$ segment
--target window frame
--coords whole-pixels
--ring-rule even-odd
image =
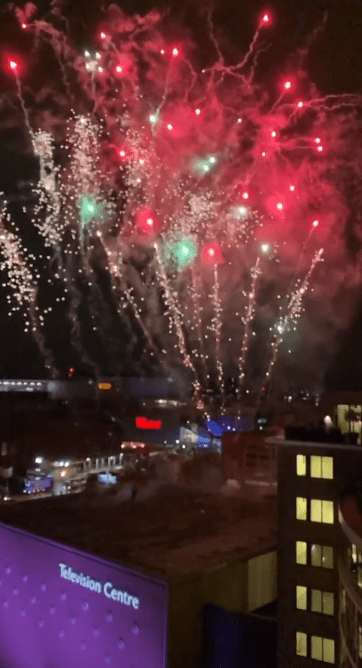
[[[310,635],[310,658],[313,660],[320,661],[331,664],[335,665],[335,640],[332,638],[326,638],[318,636]],[[333,662],[326,660],[325,655],[326,655],[325,644],[327,642],[333,642]],[[321,655],[319,656],[313,655],[313,640],[317,641],[321,641],[321,652],[315,652]]]
[[[310,455],[310,477],[314,479],[333,480],[334,478],[334,457],[330,455]],[[331,471],[331,475],[327,475],[326,469],[329,468]],[[329,467],[326,465],[328,461]]]
[[[297,565],[308,566],[315,568],[323,568],[329,570],[334,570],[334,550],[333,546],[327,545],[323,545],[312,543],[305,541],[301,541],[295,540],[295,562]],[[298,544],[306,545],[306,561],[305,563],[297,561],[298,548]],[[313,555],[312,551],[313,545],[320,550],[320,563],[316,564],[313,564]],[[326,560],[326,550],[332,551],[328,553],[328,563],[333,564],[330,566],[324,566],[324,560]]]
[[[310,611],[317,614],[321,614],[329,616],[334,616],[335,602],[334,592],[333,592],[311,588],[310,593]],[[326,602],[326,597],[331,595],[332,599],[332,612],[326,612],[327,605]],[[318,605],[313,606],[313,598],[317,597],[319,598]]]
[[[335,509],[333,500],[325,499],[320,499],[310,498],[309,511],[309,517],[311,522],[316,523],[326,524],[333,525],[335,522]],[[332,522],[327,522],[324,518],[330,513],[328,512],[325,504],[331,504],[330,511],[332,508]],[[313,514],[314,514],[321,519],[313,519]],[[304,497],[295,497],[298,499]]]

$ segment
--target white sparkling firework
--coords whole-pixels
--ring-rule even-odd
[[[266,257],[262,271],[259,249],[268,254],[270,247],[282,249],[284,241],[272,239],[279,222],[292,221],[284,234],[287,242],[305,214],[296,209],[300,200],[316,200],[308,174],[293,163],[293,156],[299,149],[311,155],[311,165],[317,165],[315,182],[319,185],[323,172],[318,166],[323,147],[312,137],[313,125],[304,137],[290,131],[297,115],[305,112],[297,103],[285,104],[285,89],[268,111],[251,85],[258,62],[260,36],[267,24],[259,24],[249,49],[236,66],[227,66],[214,36],[210,16],[207,24],[219,58],[216,63],[198,74],[180,46],[169,48],[155,17],[120,17],[119,26],[123,25],[122,41],[112,20],[98,48],[88,48],[82,57],[68,44],[68,55],[72,54],[78,89],[72,92],[71,59],[61,65],[61,73],[74,109],[70,117],[67,107],[67,134],[60,147],[66,155],[65,165],[54,164],[54,141],[50,133],[32,131],[17,70],[15,76],[19,98],[40,171],[33,222],[51,253],[52,279],[63,286],[71,324],[72,344],[86,361],[90,357],[83,347],[80,311],[86,299],[93,327],[106,338],[108,303],[98,269],[105,271],[123,330],[127,322],[132,344],[136,344],[133,324],[142,332],[147,353],[167,371],[181,364],[191,373],[195,402],[203,408],[202,394],[215,371],[221,394],[225,398],[225,365],[230,358],[238,365],[238,386],[240,390],[247,382],[250,346],[258,307],[258,290],[263,281],[281,281],[277,263],[282,264],[288,277],[293,271],[293,260],[283,264],[282,250],[273,263]],[[1,247],[16,307],[32,312],[37,288],[22,256],[20,240],[3,226]],[[282,301],[288,304],[285,316],[271,303],[276,331],[266,375],[269,382],[281,344],[289,328],[300,318],[303,299],[313,271],[323,254],[318,251],[304,280],[295,277],[293,293],[284,287]],[[50,24],[34,21],[37,37],[48,36],[59,59],[67,38]],[[211,270],[202,260],[203,247],[215,242],[225,259],[221,272],[216,261]],[[315,109],[317,126],[327,118],[328,99],[311,99],[307,103]],[[184,240],[190,244],[193,258],[177,258],[174,249]],[[86,96],[90,114],[77,113],[77,92]],[[302,273],[308,260],[304,245],[299,267]],[[332,99],[335,110],[342,98]],[[269,223],[269,232],[264,238],[264,229]],[[356,104],[355,98],[342,101]],[[16,253],[11,261],[10,247]]]

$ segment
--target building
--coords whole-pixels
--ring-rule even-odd
[[[321,415],[324,417],[330,417],[334,425],[340,429],[342,434],[355,433],[360,440],[362,427],[362,392],[342,392],[327,392],[322,396],[321,403]]]
[[[341,545],[338,564],[340,585],[340,611],[339,620],[341,643],[341,659],[340,664],[341,668],[358,668],[362,663],[362,521],[361,486],[359,481],[357,485],[347,488],[341,496],[339,504],[339,520],[345,536],[345,540]]]
[[[104,396],[114,394],[131,400],[150,399],[176,399],[190,394],[188,385],[179,378],[170,377],[166,378],[158,377],[149,378],[137,377],[127,377],[107,378],[91,376],[83,377],[74,375],[68,380],[40,379],[0,379],[0,392],[15,393],[45,393],[54,400],[69,400],[82,398],[87,399],[96,399],[99,393]]]
[[[49,650],[46,662],[39,658],[37,666],[53,665],[59,668],[93,668],[93,661],[87,652],[88,663],[81,663],[80,647],[82,642],[94,644],[93,632],[98,632],[104,658],[97,654],[97,668],[109,658],[110,665],[119,666],[119,649],[108,650],[106,640],[111,629],[119,627],[117,641],[133,647],[133,634],[122,630],[125,624],[136,624],[140,639],[147,637],[146,646],[152,648],[152,629],[147,626],[153,598],[149,598],[150,605],[130,620],[116,617],[115,605],[105,610],[102,596],[92,596],[101,604],[102,620],[98,619],[98,609],[88,611],[88,627],[82,609],[77,616],[73,611],[72,591],[78,597],[74,602],[78,610],[83,600],[78,600],[80,587],[65,582],[69,620],[64,617],[60,601],[59,562],[72,567],[74,572],[94,577],[103,562],[107,568],[119,568],[121,574],[110,578],[107,571],[95,580],[111,579],[116,589],[122,589],[120,582],[131,582],[130,577],[147,578],[159,584],[161,601],[168,609],[160,616],[167,619],[167,661],[164,657],[156,663],[141,656],[137,647],[122,665],[136,667],[201,668],[203,657],[203,614],[206,606],[214,606],[231,614],[252,612],[276,599],[276,511],[275,496],[262,496],[259,489],[245,498],[218,493],[210,494],[169,485],[157,492],[152,483],[136,501],[122,502],[113,492],[100,496],[67,496],[0,507],[0,577],[3,587],[2,597],[10,602],[9,609],[0,604],[0,660],[9,668],[26,664],[2,655],[2,630],[12,623],[16,629],[22,622],[21,609],[27,617],[33,615],[36,630],[39,618],[45,622],[44,631],[50,647],[51,637],[58,652],[58,633],[64,633],[61,648],[66,647],[68,637],[74,645],[74,663],[71,644],[67,662],[57,662]],[[50,581],[50,562],[54,563],[54,576],[57,580],[54,603],[49,599],[46,603],[54,607],[54,618],[50,612],[31,604],[32,586],[22,581],[23,574],[28,575],[24,549],[15,559],[3,530],[1,522],[21,527],[33,540],[44,543],[44,562],[36,549],[37,571],[33,576],[38,588]],[[127,591],[141,600],[142,587],[133,580]],[[59,557],[49,558],[48,540],[63,552]],[[8,565],[20,576],[5,579]],[[18,598],[13,594],[12,587],[18,588]],[[162,643],[160,638],[155,638],[158,649]],[[92,602],[88,595],[83,597],[86,602]],[[109,643],[116,643],[113,637],[109,636]]]
[[[356,668],[362,665],[362,598],[358,590],[358,574],[351,574],[350,564],[358,572],[357,564],[360,558],[355,536],[345,534],[341,527],[339,507],[347,489],[355,489],[362,476],[362,451],[359,446],[286,440],[278,442],[278,605],[279,612],[278,625],[278,667],[283,668],[297,667],[317,668],[324,664],[331,664]]]

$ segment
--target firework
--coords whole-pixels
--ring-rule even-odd
[[[342,254],[336,243],[348,213],[340,171],[350,147],[345,137],[357,127],[353,111],[362,101],[356,96],[316,97],[314,86],[301,85],[296,72],[276,83],[275,93],[261,94],[262,84],[254,85],[260,59],[274,24],[269,13],[261,16],[254,37],[237,64],[227,65],[215,36],[210,14],[207,25],[210,52],[216,50],[217,61],[198,71],[188,38],[173,44],[163,17],[154,12],[143,17],[127,17],[113,6],[103,22],[98,41],[80,54],[59,29],[36,18],[26,19],[27,33],[51,42],[60,66],[59,82],[44,81],[44,89],[53,86],[56,111],[29,109],[22,84],[23,64],[9,53],[8,68],[40,169],[32,220],[46,247],[51,250],[52,280],[64,285],[74,345],[85,361],[90,359],[82,331],[81,306],[87,303],[94,330],[98,331],[106,348],[113,320],[112,303],[119,318],[118,328],[127,332],[130,359],[142,337],[144,366],[148,359],[168,372],[183,366],[189,373],[197,405],[203,406],[202,393],[214,379],[224,400],[226,376],[234,373],[239,390],[250,380],[259,333],[277,328],[277,337],[270,342],[257,382],[270,378],[291,324],[302,320],[304,297],[321,256],[322,245],[326,267]],[[58,119],[56,142],[64,153],[62,161],[54,157],[55,140],[48,128],[52,115]],[[35,277],[16,277],[16,295],[20,285],[29,286]],[[124,337],[120,336],[118,358],[123,356]],[[16,10],[21,25],[25,20],[23,12]]]

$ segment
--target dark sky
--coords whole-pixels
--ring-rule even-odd
[[[311,79],[322,93],[362,92],[362,51],[360,47],[362,30],[362,0],[274,0],[267,2],[244,0],[215,0],[213,19],[218,37],[231,54],[248,45],[252,36],[261,11],[268,11],[273,17],[272,46],[261,60],[261,70],[269,71],[271,76],[287,71],[289,55],[308,41],[308,36],[325,22],[324,27],[310,48],[306,65]],[[360,343],[362,331],[362,310],[356,314],[355,321],[340,342],[340,351],[328,377],[329,385],[362,387],[362,347]],[[19,333],[19,324],[10,324],[0,300],[0,324],[2,328],[2,344],[0,348],[0,372],[14,370],[14,374],[20,369],[27,367],[29,375],[35,374],[37,366],[36,353],[31,342],[26,343]],[[82,46],[86,44],[86,39],[96,28],[102,16],[101,2],[88,0],[58,0],[74,31],[73,38]],[[182,20],[191,25],[196,35],[202,19],[196,9],[203,5],[208,7],[206,0],[126,0],[117,3],[126,11],[143,13],[155,7],[169,9],[176,20]],[[4,145],[0,156],[0,190],[8,191],[13,183],[20,178],[28,178],[31,174],[31,166],[24,163],[16,154],[16,136],[11,143],[11,151]],[[27,53],[23,34],[16,28],[16,23],[0,10],[0,47],[1,70],[6,49],[14,46],[22,53]],[[42,0],[35,4],[46,14],[51,2]],[[69,351],[64,353],[64,361],[68,359]],[[0,88],[4,79],[0,73]],[[26,3],[17,3],[20,7]]]

